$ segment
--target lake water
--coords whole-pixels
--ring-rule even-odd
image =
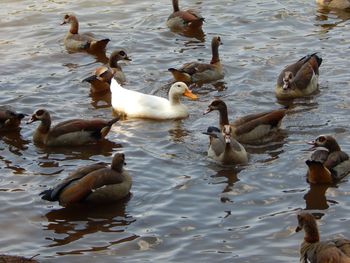
[[[350,182],[343,182],[337,187],[310,187],[305,180],[306,166],[304,162],[310,154],[306,142],[321,134],[334,134],[344,151],[350,152],[349,116],[350,112],[349,81],[350,12],[320,9],[313,1],[290,0],[244,1],[180,1],[180,7],[198,9],[205,18],[204,39],[189,38],[170,32],[165,24],[172,7],[170,1],[76,1],[54,0],[22,1],[2,0],[0,12],[0,51],[1,55],[0,88],[0,105],[10,105],[18,111],[29,114],[42,106],[50,111],[54,123],[71,118],[112,118],[112,111],[105,99],[91,95],[89,86],[81,81],[101,64],[95,57],[84,53],[69,54],[64,48],[63,39],[69,26],[58,26],[67,12],[75,12],[80,22],[80,32],[92,32],[111,39],[107,51],[108,55],[116,48],[124,47],[133,61],[121,64],[128,80],[124,87],[165,97],[172,78],[167,69],[194,60],[209,61],[211,57],[210,42],[212,37],[219,35],[224,43],[219,49],[226,76],[220,85],[207,85],[193,91],[199,95],[198,101],[182,100],[189,108],[190,118],[180,121],[157,122],[141,120],[127,120],[118,122],[107,137],[107,141],[92,147],[54,149],[50,150],[37,147],[32,143],[32,135],[38,123],[26,125],[24,120],[20,133],[0,135],[0,252],[30,257],[38,253],[37,260],[44,262],[266,262],[298,262],[298,248],[304,234],[294,232],[297,223],[296,212],[306,208],[320,214],[321,236],[348,234],[350,226]],[[245,114],[281,108],[274,95],[274,86],[278,75],[285,66],[314,51],[324,59],[320,69],[320,92],[312,97],[293,101],[277,138],[269,144],[247,147],[251,154],[249,164],[242,167],[221,166],[207,158],[208,137],[201,133],[210,125],[218,125],[218,116],[216,112],[203,116],[203,112],[214,97],[220,97],[228,104],[230,121]],[[114,152],[125,152],[128,172],[134,177],[132,195],[128,201],[114,205],[82,206],[78,209],[63,208],[56,204],[41,200],[38,194],[49,186],[55,185],[77,167],[100,161],[109,163]]]

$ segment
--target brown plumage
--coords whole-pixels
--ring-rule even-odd
[[[95,39],[94,35],[90,33],[79,34],[78,29],[79,31],[79,24],[76,16],[66,14],[62,23],[60,24],[62,25],[67,23],[71,25],[69,30],[64,39],[65,48],[69,51],[86,51],[94,53],[101,52],[105,50],[106,46],[110,40],[108,38],[99,40]]]
[[[350,263],[350,241],[346,239],[336,239],[325,241],[320,241],[320,238],[317,223],[315,219],[312,214],[306,213],[304,212],[297,215],[298,221],[298,225],[295,232],[298,232],[304,229],[304,240],[300,246],[300,262],[307,263],[307,262],[314,263]]]
[[[308,167],[307,179],[309,183],[316,184],[330,184],[338,182],[350,173],[350,162],[348,154],[341,150],[341,149],[335,138],[329,135],[321,135],[311,142],[308,143],[314,146],[311,148],[314,149],[319,148],[315,151],[314,151],[309,160],[305,161]]]
[[[42,199],[50,201],[59,201],[60,205],[64,206],[68,206],[75,203],[84,202],[91,202],[102,203],[118,201],[128,195],[132,184],[132,179],[128,173],[122,168],[125,163],[125,158],[124,154],[117,153],[114,156],[110,167],[100,163],[82,167],[70,174],[70,175],[54,188],[41,192]]]
[[[42,144],[48,146],[61,146],[65,145],[69,146],[84,145],[89,143],[96,142],[102,139],[107,135],[110,130],[112,125],[119,119],[115,118],[109,121],[107,121],[100,119],[85,120],[83,119],[73,119],[62,122],[51,128],[51,119],[50,115],[48,111],[44,109],[39,109],[33,113],[32,117],[28,123],[31,123],[36,121],[40,121],[40,124],[34,133],[33,137],[33,141],[38,144]]]
[[[212,58],[209,65],[206,63],[192,62],[184,64],[180,69],[170,68],[168,69],[172,74],[175,80],[185,82],[186,84],[195,83],[203,83],[215,81],[224,78],[224,73],[222,65],[220,61],[219,53],[218,48],[222,43],[220,37],[213,37],[211,44],[212,50]]]
[[[120,50],[118,49],[113,52],[110,56],[108,66],[104,66],[98,67],[95,71],[93,75],[83,80],[91,84],[91,92],[96,93],[110,91],[110,83],[112,76],[119,82],[117,83],[123,84],[126,80],[126,79],[121,67],[118,65],[118,61],[124,60],[131,61],[127,54],[124,50]]]
[[[350,8],[350,1],[348,0],[316,0],[317,3],[325,7],[340,9],[346,9]]]
[[[173,13],[169,16],[167,22],[167,26],[172,30],[181,30],[192,29],[201,28],[203,23],[204,19],[199,13],[193,10],[180,10],[179,7],[178,0],[172,0],[173,9]]]
[[[15,111],[7,109],[0,109],[0,131],[10,131],[19,128],[21,121],[25,116],[25,114],[20,113],[16,113]]]
[[[204,114],[208,113],[215,110],[219,111],[219,124],[222,130],[224,125],[231,124],[232,130],[232,137],[236,139],[242,143],[249,143],[256,142],[261,140],[272,132],[277,130],[280,126],[282,120],[286,113],[285,109],[276,110],[255,114],[251,114],[237,119],[230,124],[228,119],[227,107],[226,103],[219,99],[218,99],[211,102]]]
[[[311,94],[317,90],[318,86],[319,68],[322,62],[322,58],[321,58],[315,53],[305,56],[295,63],[288,65],[280,74],[277,80],[275,91],[276,97],[279,99],[291,99],[306,96]]]

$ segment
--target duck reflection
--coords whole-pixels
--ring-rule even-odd
[[[332,9],[325,7],[319,7],[317,10],[317,14],[315,19],[320,27],[322,32],[326,33],[334,28],[350,19],[350,11],[348,10],[336,9]]]
[[[96,155],[101,156],[111,156],[115,150],[122,147],[121,144],[116,143],[107,139],[103,139],[105,140],[98,142],[94,144],[85,145],[81,146],[75,146],[74,148],[68,147],[37,147],[38,154],[43,154],[46,156],[41,159],[50,159],[50,155],[55,155],[59,154],[64,156],[64,160],[73,160],[90,159],[91,157]]]
[[[169,129],[169,134],[171,139],[175,142],[185,142],[185,138],[190,134],[190,131],[187,130],[182,127],[182,122],[180,121],[174,121],[174,123],[173,128]]]
[[[99,93],[90,93],[91,101],[91,105],[96,109],[107,108],[111,107],[111,95],[110,91],[105,91],[107,92]]]
[[[124,233],[127,226],[136,221],[132,216],[128,215],[125,211],[126,205],[130,198],[129,197],[117,203],[100,205],[88,204],[81,204],[73,205],[68,207],[50,211],[45,215],[49,223],[44,228],[45,231],[49,231],[54,233],[54,235],[49,235],[48,239],[53,242],[47,246],[51,247],[67,245],[88,235],[100,232],[103,233],[109,232]],[[126,235],[123,235],[122,239],[124,239]]]
[[[10,131],[0,131],[0,138],[3,142],[9,146],[9,150],[13,153],[17,155],[21,155],[21,152],[27,149],[28,148],[27,145],[31,142],[28,140],[24,140],[21,135],[20,132],[20,128],[18,128],[18,129]]]
[[[304,197],[306,204],[306,210],[324,210],[329,208],[329,207],[326,196],[326,192],[329,187],[329,185],[322,185],[310,184],[310,188],[308,192],[306,193]]]
[[[242,169],[242,167],[237,167],[239,166],[235,167],[231,167],[226,169],[219,170],[216,174],[211,177],[216,178],[223,178],[223,176],[226,180],[225,183],[227,184],[226,185],[222,192],[223,193],[231,192],[233,188],[235,183],[239,181],[238,174]],[[221,202],[225,203],[226,202],[231,202],[231,201],[228,196],[223,195],[222,197],[221,195]]]
[[[202,28],[187,28],[183,30],[179,29],[171,29],[172,32],[186,37],[193,38],[194,38],[200,41],[200,42],[204,42],[205,40],[205,34]]]

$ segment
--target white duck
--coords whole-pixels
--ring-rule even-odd
[[[180,103],[180,97],[185,96],[195,100],[197,96],[191,92],[186,84],[182,82],[177,82],[172,85],[169,91],[169,100],[161,97],[146,94],[130,90],[124,88],[112,77],[110,87],[112,95],[111,102],[113,109],[120,115],[130,118],[140,118],[160,120],[177,119],[187,118],[189,114],[186,107]]]

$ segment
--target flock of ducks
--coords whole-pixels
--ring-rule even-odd
[[[33,135],[33,142],[38,145],[50,147],[83,145],[97,142],[105,138],[113,125],[121,118],[138,118],[163,120],[188,118],[189,114],[187,108],[179,101],[183,95],[191,99],[197,99],[197,95],[192,92],[189,86],[217,81],[225,77],[219,54],[219,47],[222,43],[220,37],[213,37],[211,42],[212,56],[210,63],[189,62],[178,68],[168,68],[176,82],[169,89],[168,99],[130,90],[121,86],[125,83],[126,78],[118,62],[123,60],[130,61],[126,51],[121,49],[115,50],[109,57],[108,64],[97,68],[94,74],[83,80],[91,84],[92,93],[111,93],[111,106],[118,116],[109,120],[97,119],[72,119],[59,123],[52,127],[50,113],[45,109],[37,109],[26,123],[40,122]],[[262,143],[272,134],[278,130],[288,109],[280,109],[267,112],[255,113],[239,118],[230,123],[227,106],[223,100],[214,99],[203,114],[218,110],[219,116],[218,127],[210,127],[203,133],[209,136],[208,156],[223,164],[248,164],[249,157],[244,145],[254,143]],[[58,201],[60,205],[67,206],[81,202],[109,202],[119,200],[128,196],[132,185],[132,178],[124,168],[125,156],[121,153],[115,153],[110,166],[100,163],[78,168],[58,185],[41,193],[43,200]],[[335,138],[329,135],[321,135],[311,142],[314,151],[306,163],[308,167],[307,180],[310,184],[335,184],[342,180],[350,171],[349,155],[342,151]],[[321,242],[316,221],[312,214],[304,212],[299,214],[297,232],[304,229],[305,235],[300,248],[300,262],[350,262],[350,240],[340,239]],[[275,96],[282,101],[312,95],[318,88],[319,69],[323,59],[314,53],[305,56],[296,62],[286,66],[278,77],[275,89]],[[79,24],[76,15],[66,14],[62,24],[70,24],[70,28],[64,39],[64,45],[69,52],[85,52],[92,53],[104,51],[110,39],[97,39],[91,34],[79,32]],[[191,10],[185,11],[179,9],[178,0],[172,0],[173,10],[167,21],[167,25],[172,31],[184,34],[202,29],[204,19],[198,12]],[[4,108],[0,113],[0,131],[9,132],[19,128],[26,115]],[[342,0],[316,0],[319,4],[333,8],[350,8],[350,1]]]

